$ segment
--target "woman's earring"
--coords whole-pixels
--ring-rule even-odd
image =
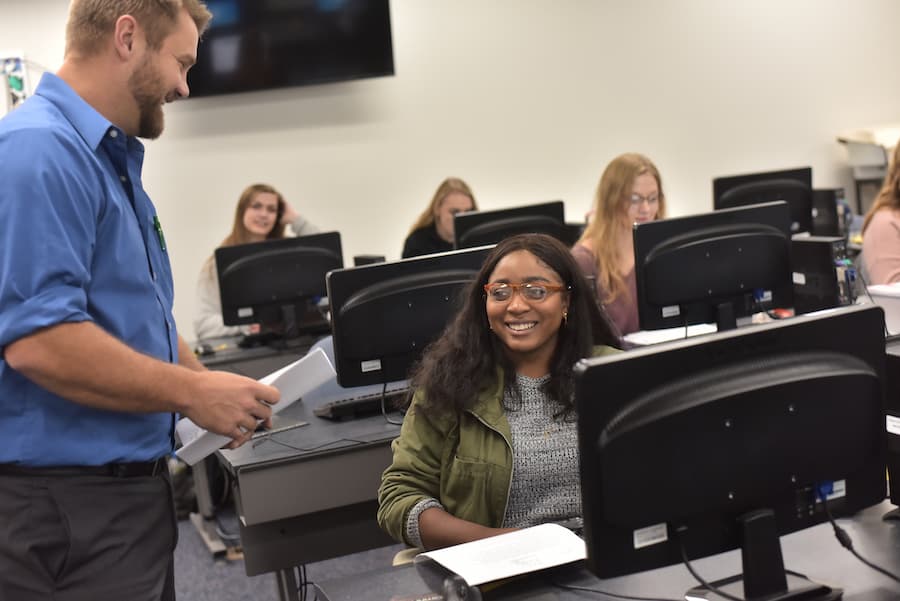
[[[568,315],[567,311],[564,311],[562,316],[563,318],[564,325],[567,325],[567,315]]]

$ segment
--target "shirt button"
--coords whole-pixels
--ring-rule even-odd
[[[109,136],[114,139],[117,138],[118,134],[117,130],[113,129],[111,129],[109,133]]]
[[[127,177],[124,175],[120,175],[119,177],[120,181],[124,183],[127,182]]]

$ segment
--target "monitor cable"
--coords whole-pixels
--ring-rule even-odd
[[[622,599],[628,601],[683,601],[683,599],[663,597],[650,597],[636,596],[619,593],[615,593],[585,586],[576,585],[559,582],[555,579],[551,578],[550,583],[554,586],[566,590],[592,593],[616,599]]]
[[[381,394],[381,411],[382,415],[387,423],[394,425],[403,425],[403,419],[398,420],[392,419],[388,413],[387,400],[387,382],[384,382]]]
[[[861,562],[872,569],[897,582],[900,583],[900,577],[886,569],[877,565],[861,556],[853,547],[853,543],[848,533],[836,523],[828,505],[827,495],[817,486],[816,493],[823,506],[825,514],[834,531],[835,536],[841,545],[845,548]]]
[[[708,582],[697,572],[696,572],[688,559],[682,535],[687,529],[685,526],[680,526],[675,529],[676,536],[684,565],[690,573],[702,587],[726,599],[733,601],[746,601],[742,597],[738,597],[724,591],[712,584]]]

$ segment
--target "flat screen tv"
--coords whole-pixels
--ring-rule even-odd
[[[389,0],[206,0],[214,17],[199,46],[197,64],[191,69],[188,79],[191,95],[196,97],[334,82],[394,74]]]

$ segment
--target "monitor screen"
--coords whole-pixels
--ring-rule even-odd
[[[199,46],[197,64],[191,69],[188,80],[192,97],[315,84],[394,74],[389,0],[382,0],[206,0],[214,16]]]
[[[497,243],[510,236],[526,233],[544,233],[565,242],[572,236],[565,223],[563,201],[550,202],[489,211],[474,211],[456,214],[454,220],[455,248],[467,248]]]
[[[343,267],[341,241],[338,231],[299,237],[293,237],[219,248],[215,252],[215,257],[224,323],[228,325],[259,324],[281,324],[287,328],[305,313],[308,301],[326,295],[325,276],[329,271]]]
[[[633,231],[639,322],[643,331],[715,322],[720,329],[735,328],[737,318],[776,308],[790,308],[793,303],[793,287],[790,258],[791,241],[788,208],[785,202],[774,202],[683,217],[636,224]]]
[[[812,232],[813,212],[812,183],[812,167],[757,173],[715,178],[713,184],[714,210],[730,208],[781,200],[787,202],[790,209],[791,233]]]
[[[340,386],[351,387],[396,381],[406,379],[410,368],[419,358],[427,345],[440,334],[459,308],[464,289],[475,279],[491,247],[487,246],[332,271],[327,279],[337,377]]]
[[[826,515],[815,491],[827,494],[830,513],[840,517],[881,502],[885,496],[884,371],[885,353],[882,309],[870,305],[843,308],[827,314],[810,315],[638,349],[607,358],[587,359],[576,365],[576,395],[585,534],[589,568],[603,579],[682,562],[682,544],[689,560],[741,547],[745,552],[744,572],[781,558],[778,536],[823,522]],[[751,598],[749,592],[731,589],[740,598]],[[706,574],[708,580],[728,574]]]

